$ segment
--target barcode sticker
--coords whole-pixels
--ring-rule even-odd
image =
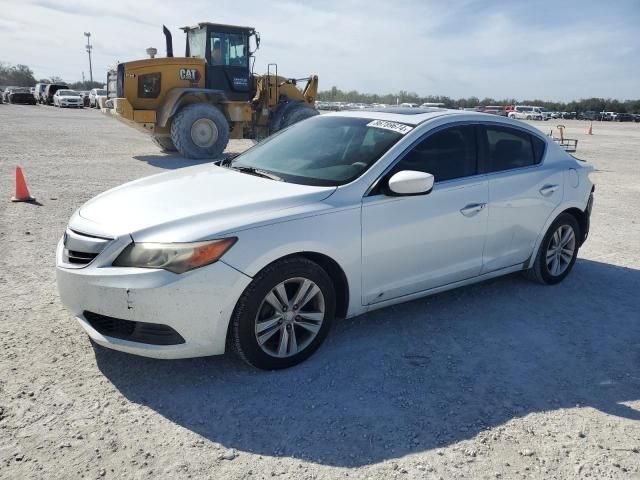
[[[368,127],[372,127],[385,129],[397,132],[404,135],[414,128],[404,124],[393,122],[381,120],[375,120],[367,124]]]

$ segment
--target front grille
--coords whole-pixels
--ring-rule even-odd
[[[131,321],[98,314],[93,312],[86,311],[82,314],[92,327],[100,333],[106,336],[141,343],[156,345],[175,345],[185,343],[184,338],[172,328],[166,325],[151,323]]]
[[[68,228],[64,236],[64,251],[63,260],[68,266],[78,268],[85,266],[92,262],[111,240],[108,238],[95,236],[79,232]]]

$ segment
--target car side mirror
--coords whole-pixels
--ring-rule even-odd
[[[434,182],[434,177],[432,174],[418,171],[404,170],[394,174],[388,181],[388,189],[391,195],[403,196],[422,195],[430,193],[433,188]]]

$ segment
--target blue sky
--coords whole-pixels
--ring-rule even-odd
[[[175,53],[183,52],[184,40],[179,27],[205,21],[255,26],[261,33],[262,41],[255,68],[260,74],[269,62],[278,62],[280,72],[297,78],[317,72],[322,90],[335,85],[343,89],[382,93],[405,90],[427,95],[533,98],[564,100],[587,97],[640,98],[640,0],[579,1],[567,0],[509,0],[387,1],[333,0],[300,2],[288,1],[173,1],[155,2],[151,0],[97,2],[77,0],[0,0],[0,61],[30,65],[38,77],[58,75],[69,81],[80,80],[83,70],[88,79],[88,63],[83,32],[90,31],[94,45],[94,77],[105,78],[108,65],[144,57],[146,47],[154,46],[164,53],[163,22],[173,31]]]

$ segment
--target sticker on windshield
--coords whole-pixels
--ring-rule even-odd
[[[385,129],[397,132],[401,134],[406,134],[414,128],[400,123],[381,120],[375,120],[367,124],[368,127],[373,127]]]

